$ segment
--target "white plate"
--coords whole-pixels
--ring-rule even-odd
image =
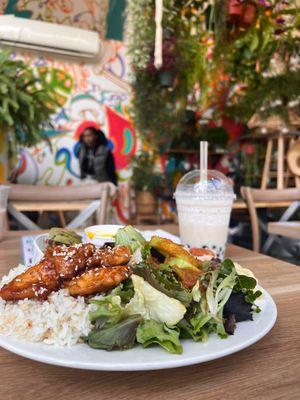
[[[196,343],[191,340],[182,340],[183,348],[183,353],[179,355],[168,354],[166,351],[159,347],[153,347],[145,349],[139,346],[127,351],[115,351],[109,352],[102,350],[95,350],[90,348],[85,344],[78,344],[69,348],[64,348],[56,347],[42,343],[32,343],[19,341],[6,336],[0,335],[0,346],[12,352],[27,358],[49,364],[73,368],[107,371],[123,371],[152,370],[178,367],[196,364],[220,358],[239,351],[251,345],[259,340],[267,334],[271,329],[276,321],[277,313],[276,305],[270,295],[262,288],[263,296],[262,300],[256,302],[262,309],[261,313],[254,315],[254,321],[249,321],[238,323],[235,334],[227,339],[220,339],[215,335],[211,335],[206,343]]]
[[[45,246],[46,240],[47,240],[49,235],[48,233],[44,233],[36,236],[33,243],[34,245],[34,249],[33,256],[32,265],[37,264],[42,258],[45,250]],[[172,240],[176,243],[180,243],[180,241],[179,237],[171,234],[163,230],[149,230],[145,231],[142,231],[144,237],[148,240],[150,240],[152,236],[156,235],[162,237],[167,238]],[[120,225],[110,225],[110,226],[122,228],[124,226]],[[83,236],[83,232],[76,232],[80,235]]]

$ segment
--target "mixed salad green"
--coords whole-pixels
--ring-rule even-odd
[[[93,299],[94,310],[90,312],[89,317],[93,327],[86,340],[92,348],[109,350],[118,349],[130,349],[138,342],[145,348],[152,345],[159,345],[169,352],[176,354],[182,353],[181,339],[190,338],[197,342],[207,340],[209,334],[214,332],[222,339],[235,332],[236,322],[253,319],[253,313],[261,311],[254,301],[262,294],[257,288],[257,282],[253,275],[228,259],[221,261],[213,258],[209,261],[201,262],[187,250],[167,239],[154,237],[148,242],[140,233],[130,226],[118,230],[115,244],[129,246],[133,254],[131,264],[134,273],[108,294]]]

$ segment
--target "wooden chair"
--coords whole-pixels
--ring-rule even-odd
[[[291,203],[280,219],[280,221],[288,221],[300,205],[300,188],[289,188],[280,190],[276,189],[255,189],[248,187],[241,187],[241,194],[247,204],[251,222],[253,243],[253,250],[259,252],[260,250],[260,226],[267,232],[273,235],[280,234],[280,232],[276,233],[274,223],[272,223],[272,232],[258,220],[257,209],[259,207],[259,203],[264,202],[273,203],[271,202],[286,201],[291,201]],[[275,239],[275,236],[269,236],[263,247],[263,252],[267,252],[271,245]]]
[[[281,133],[276,134],[268,135],[268,140],[267,145],[264,165],[261,183],[261,189],[266,189],[270,183],[272,178],[276,178],[276,187],[280,190],[288,187],[289,178],[294,178],[294,176],[286,162],[286,154],[293,145],[297,137],[299,137],[299,133],[289,133],[285,134]],[[271,169],[273,162],[273,160],[277,161],[273,164],[277,165],[274,172]],[[291,186],[299,187],[297,180],[295,178],[295,184]]]
[[[297,140],[292,143],[288,151],[287,156],[287,162],[290,170],[295,177],[296,187],[300,188],[300,140]]]
[[[81,210],[79,214],[66,226],[69,228],[77,228],[83,224],[95,211],[97,215],[97,223],[102,224],[107,223],[107,216],[110,209],[111,201],[116,192],[116,188],[110,181],[97,184],[92,184],[73,186],[51,186],[39,185],[11,184],[8,199],[8,212],[23,226],[27,229],[34,230],[40,229],[40,227],[29,219],[22,211],[54,211],[61,212],[73,210]]]

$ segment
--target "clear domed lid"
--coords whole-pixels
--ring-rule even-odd
[[[210,194],[215,195],[218,193],[221,195],[229,196],[234,196],[231,180],[222,173],[216,170],[207,170],[207,179],[200,183],[200,170],[198,169],[189,172],[182,177],[177,185],[175,195],[180,195],[194,196],[192,195],[198,196],[204,194]]]

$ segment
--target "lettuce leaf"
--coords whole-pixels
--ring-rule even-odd
[[[183,305],[187,307],[191,303],[192,299],[192,293],[188,289],[184,288],[182,284],[176,279],[173,272],[166,267],[157,269],[150,265],[145,263],[140,263],[134,266],[134,270],[135,274],[140,276],[144,278],[151,286],[170,297],[179,300]]]
[[[120,321],[122,317],[123,311],[123,306],[127,304],[133,296],[134,292],[133,285],[130,278],[119,285],[111,291],[109,295],[103,296],[98,296],[95,298],[90,300],[90,303],[95,305],[94,309],[89,312],[89,317],[90,321],[94,324],[97,329],[101,327],[114,325]]]
[[[137,333],[136,337],[138,342],[145,348],[151,345],[155,344],[159,345],[169,352],[173,354],[182,354],[182,347],[179,338],[179,329],[175,328],[171,328],[166,325],[151,319],[143,322],[139,325],[137,329]]]
[[[232,293],[224,308],[224,317],[228,319],[233,315],[234,315],[236,323],[237,322],[239,322],[249,320],[253,320],[252,311],[252,305],[245,300],[245,296],[246,295],[241,292],[237,293]]]
[[[230,296],[236,281],[236,273],[233,268],[229,275],[221,279],[218,279],[219,272],[217,270],[212,272],[210,277],[209,282],[206,293],[206,299],[210,314],[217,320],[222,318],[221,314],[224,306],[228,300]]]
[[[96,324],[96,328],[101,328],[105,326],[109,326],[113,325],[117,323],[121,320],[123,311],[121,305],[121,298],[118,296],[108,295],[110,296],[105,297],[102,299],[95,300],[91,300],[91,303],[96,305],[97,307],[96,309],[89,312],[89,318],[92,323]]]
[[[225,266],[219,265],[215,268],[208,268],[208,272],[203,276],[201,278],[202,282],[207,288],[205,295],[197,296],[191,304],[183,320],[179,322],[178,326],[181,332],[181,337],[190,337],[197,341],[205,341],[208,337],[209,333],[213,332],[217,333],[219,337],[224,338],[228,336],[225,330],[224,325],[223,313],[224,307],[228,300],[231,294],[236,281],[236,272],[232,264],[226,263]]]
[[[139,232],[130,225],[120,228],[117,232],[115,239],[115,244],[118,245],[122,245],[130,247],[132,251],[132,253],[135,253],[138,249],[142,249],[147,243],[147,242],[140,232]]]
[[[141,314],[146,319],[153,319],[158,322],[165,323],[171,326],[177,324],[183,317],[186,311],[185,306],[179,301],[166,295],[153,287],[140,276],[133,274],[131,278],[133,282],[135,292],[134,296],[126,306],[125,309],[129,315],[137,313]]]
[[[121,321],[114,325],[104,329],[100,329],[91,331],[88,336],[87,341],[88,345],[93,348],[98,349],[112,350],[115,349],[123,350],[128,349],[133,347],[135,343],[137,330],[138,326],[142,320],[142,317],[139,315],[133,315]]]
[[[115,296],[119,296],[121,299],[122,306],[128,303],[133,296],[134,295],[134,291],[133,284],[131,278],[128,278],[121,283],[115,288],[111,291],[110,295]],[[108,297],[107,295],[106,298]]]
[[[205,341],[208,335],[205,329],[200,329],[202,330],[198,333],[197,333],[191,324],[187,319],[183,318],[177,325],[177,326],[180,330],[180,338],[191,338],[196,342],[201,341]]]

